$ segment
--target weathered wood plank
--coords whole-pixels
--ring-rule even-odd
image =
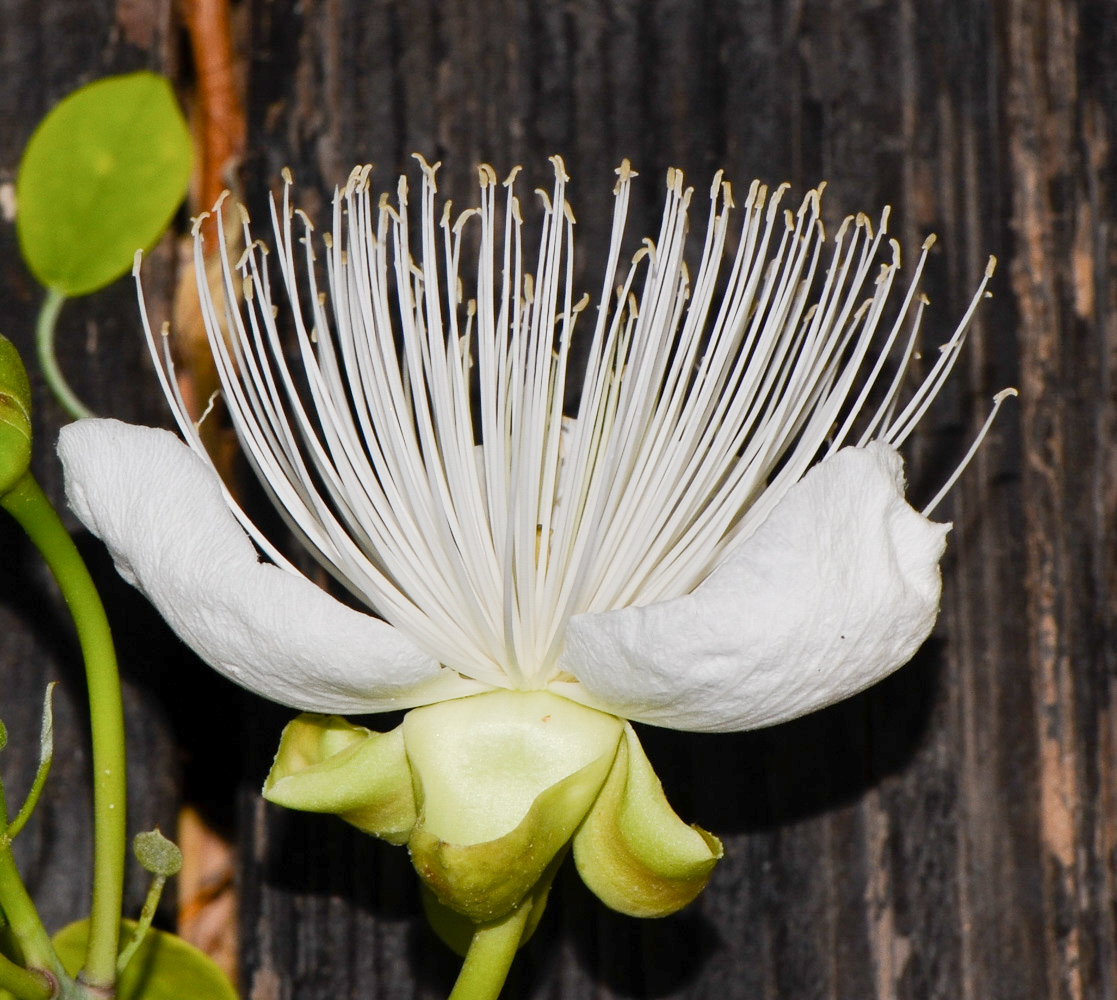
[[[633,995],[1012,997],[1044,995],[1106,995],[1112,938],[1096,901],[1108,898],[1112,771],[1099,754],[1111,744],[1107,672],[1101,626],[1113,613],[1088,554],[1113,551],[1095,533],[1112,522],[1104,362],[1111,248],[1102,210],[1112,179],[1110,104],[1066,88],[1112,93],[1112,70],[1092,51],[1114,28],[1103,5],[929,3],[585,3],[534,7],[455,4],[302,5],[304,55],[283,82],[265,74],[284,97],[253,142],[272,167],[290,160],[307,186],[339,176],[349,161],[372,159],[386,187],[412,148],[444,161],[445,186],[460,200],[474,161],[523,162],[543,181],[540,157],[561,151],[571,174],[587,276],[592,276],[608,220],[608,172],[626,154],[650,181],[635,198],[633,231],[645,231],[657,207],[663,169],[676,163],[700,189],[718,165],[740,186],[754,175],[803,187],[825,177],[831,217],[892,202],[894,225],[910,255],[929,230],[941,234],[928,274],[934,335],[947,337],[991,251],[1003,259],[994,299],[982,311],[964,371],[912,452],[915,494],[928,496],[978,424],[991,391],[1020,379],[1032,393],[1017,415],[1007,415],[948,506],[955,523],[940,636],[898,677],[846,706],[766,733],[712,740],[652,736],[657,763],[685,775],[674,788],[682,813],[728,835],[729,856],[695,913],[654,928],[598,913],[567,878],[554,905],[565,946],[535,947],[519,986],[546,995]],[[1033,169],[1078,171],[1054,208],[1078,226],[1077,240],[1052,241],[1050,219],[1035,221],[1033,247],[1019,232],[1031,198],[1055,197],[1043,184],[1030,193],[1019,147],[1040,126],[1056,136]],[[1061,409],[1080,437],[1081,463],[1059,451],[1044,482],[1022,462]],[[315,938],[306,937],[298,961],[322,967],[321,996],[357,988],[317,962]],[[1043,649],[1049,629],[1070,630],[1078,649],[1056,662]],[[299,108],[313,106],[316,143],[289,143]],[[1023,298],[1021,273],[1046,288],[1041,316]],[[1045,358],[1060,365],[1060,381],[1043,383],[1025,369]],[[330,59],[387,42],[372,58],[336,66]],[[1044,720],[1066,717],[1056,749],[1047,749]],[[395,978],[377,980],[381,996],[412,989]],[[1063,866],[1051,854],[1052,823],[1063,838]],[[353,924],[341,915],[321,933],[331,938]],[[682,956],[655,962],[674,936]],[[1054,89],[1050,105],[1028,89]],[[255,8],[276,24],[277,5]],[[1060,682],[1044,694],[1045,671]]]

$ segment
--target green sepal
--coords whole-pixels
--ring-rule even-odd
[[[465,957],[478,925],[468,917],[440,903],[434,893],[425,883],[421,883],[421,896],[424,913],[431,927],[442,941],[459,956]],[[557,854],[529,894],[519,905],[530,908],[519,944],[520,949],[529,942],[542,918],[555,876],[567,853],[565,849]]]
[[[31,413],[31,393],[28,375],[18,352],[10,340],[0,334],[0,495],[7,493],[24,477],[30,465],[32,442]]]
[[[237,993],[222,970],[205,954],[176,935],[153,929],[147,934],[116,985],[115,1000],[224,1000],[237,1000]],[[53,937],[53,944],[64,967],[71,976],[76,976],[84,960],[89,928],[87,919],[67,925]],[[129,940],[135,927],[132,921],[121,921],[121,941]]]
[[[164,231],[185,194],[191,170],[192,139],[169,81],[148,71],[97,80],[64,97],[36,128],[23,154],[17,181],[17,229],[21,251],[30,270],[42,285],[72,298],[102,288],[131,269],[136,249],[149,249]]]
[[[622,730],[621,720],[545,692],[499,691],[412,710],[404,720],[404,735],[421,812],[408,844],[415,868],[441,904],[479,923],[497,920],[515,908],[537,885],[587,813],[610,771]]]
[[[717,861],[724,855],[720,840],[698,827],[685,824],[672,809],[631,725],[627,724],[610,774],[585,822],[572,839],[576,866],[585,884],[609,907],[633,917],[659,917],[669,915],[691,902],[705,886]]]
[[[292,809],[320,813],[333,813],[363,831],[398,845],[406,842],[417,817],[410,765],[405,752],[402,726],[383,734],[353,724],[338,716],[303,714],[285,727],[273,765],[265,783],[263,794],[268,801]]]

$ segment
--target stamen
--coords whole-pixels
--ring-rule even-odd
[[[1018,396],[1017,389],[1010,387],[995,394],[993,407],[978,434],[963,458],[947,481],[935,496],[922,511],[923,516],[928,517],[953,487],[977,452],[990,429],[1004,400],[1010,397]]]
[[[692,189],[676,167],[667,172],[661,223],[619,273],[634,171],[626,159],[617,168],[612,232],[595,314],[587,311],[591,298],[574,287],[574,217],[563,160],[553,157],[554,186],[539,192],[543,223],[535,259],[525,259],[516,166],[505,178],[502,208],[493,166],[478,166],[478,204],[454,215],[450,201],[437,206],[436,165],[416,156],[422,177],[412,226],[407,179],[374,202],[368,165],[356,167],[334,195],[332,230],[317,237],[309,219],[291,204],[291,171],[271,207],[274,253],[292,336],[285,344],[270,283],[267,248],[249,234],[247,215],[239,205],[244,251],[220,241],[221,289],[200,288],[200,304],[225,404],[250,464],[289,527],[339,582],[443,663],[494,686],[539,687],[552,677],[572,615],[664,600],[690,592],[756,527],[813,463],[851,440],[902,444],[946,382],[992,268],[928,375],[901,406],[901,395],[927,301],[918,288],[933,237],[926,240],[895,314],[880,328],[901,264],[900,247],[887,236],[888,209],[875,227],[864,213],[847,217],[829,241],[821,219],[823,185],[807,193],[795,211],[782,207],[787,183],[772,191],[754,180],[740,209],[720,171],[711,180],[705,226],[691,231]],[[208,458],[176,384],[169,343],[157,343],[144,317],[150,350],[177,423],[192,451]],[[577,323],[593,323],[577,353],[585,358],[576,420],[562,416]],[[297,571],[227,497],[240,522],[277,566]],[[1006,393],[1001,393],[971,449],[925,513],[951,488],[986,434]],[[194,224],[196,268],[204,274],[201,215]],[[462,251],[476,239],[478,259],[462,274]],[[302,369],[288,368],[292,348]],[[223,198],[213,209],[221,228]]]

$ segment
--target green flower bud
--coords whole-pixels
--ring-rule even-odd
[[[15,347],[8,339],[0,334],[0,496],[14,487],[27,472],[31,457],[31,393],[27,372]]]
[[[404,749],[402,726],[388,733],[377,733],[349,723],[341,717],[304,714],[288,724],[282,735],[278,752],[264,787],[264,797],[277,805],[310,812],[334,813],[365,832],[399,845],[406,842],[417,817],[410,769]]]
[[[608,779],[590,813],[573,839],[574,859],[583,881],[607,906],[634,917],[659,917],[673,913],[693,900],[705,886],[717,861],[724,855],[721,841],[700,828],[683,823],[672,809],[631,725],[625,724],[625,733]]]

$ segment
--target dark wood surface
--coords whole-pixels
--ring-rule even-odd
[[[827,218],[893,205],[893,229],[911,255],[928,231],[940,236],[927,273],[929,338],[948,336],[992,252],[1001,264],[960,370],[907,453],[914,497],[930,497],[984,417],[991,393],[1012,383],[1022,390],[939,515],[953,519],[940,626],[913,663],[868,693],[812,717],[762,732],[715,738],[647,731],[647,748],[680,814],[724,836],[727,854],[701,901],[676,918],[644,924],[608,913],[566,871],[540,931],[513,971],[508,996],[968,1000],[1117,998],[1117,713],[1112,703],[1117,529],[1115,195],[1117,191],[1117,7],[1109,0],[568,0],[246,0],[236,11],[249,117],[243,189],[256,205],[288,164],[312,212],[355,162],[372,161],[385,188],[415,150],[443,161],[442,188],[463,206],[479,161],[524,166],[530,184],[548,179],[547,154],[566,157],[587,287],[605,250],[613,168],[626,155],[642,174],[630,226],[639,235],[652,227],[668,165],[681,166],[701,193],[719,166],[742,191],[754,176],[804,189],[825,178]],[[365,839],[331,820],[278,812],[256,796],[285,714],[221,683],[177,647],[91,544],[85,544],[108,591],[128,683],[134,825],[169,822],[184,793],[239,833],[243,989],[250,1000],[434,997],[446,994],[457,966],[423,928],[406,854]],[[59,760],[41,816],[20,842],[19,856],[52,922],[76,916],[86,895],[88,769],[75,647],[47,579],[9,524],[0,525],[0,712],[14,739],[0,763],[12,788],[26,787],[43,683],[58,677]],[[0,0],[0,183],[10,183],[32,124],[68,89],[104,73],[148,65],[168,72],[189,95],[192,78],[169,0]],[[128,419],[163,422],[127,282],[65,310],[62,361],[93,408]],[[27,348],[39,295],[15,256],[14,227],[0,221],[0,324]],[[61,416],[37,382],[38,473],[56,496],[60,476],[50,450]],[[172,252],[166,247],[152,270],[152,300],[170,295]]]

